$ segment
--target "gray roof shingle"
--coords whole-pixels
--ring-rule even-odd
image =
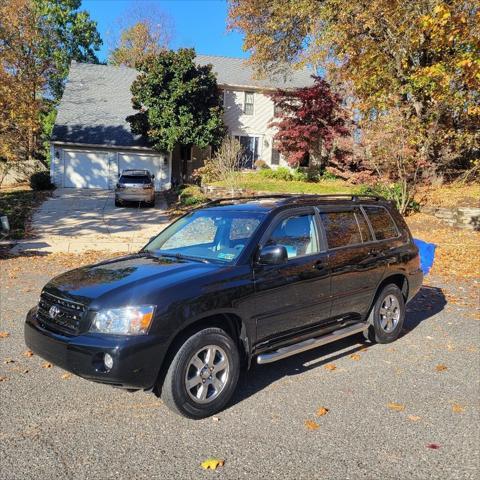
[[[72,62],[66,86],[58,110],[57,117],[52,136],[52,141],[81,144],[132,147],[148,147],[144,138],[131,133],[126,117],[134,113],[131,103],[130,87],[137,75],[137,71],[131,68],[106,65],[84,64]],[[296,88],[312,84],[311,74],[309,70],[296,71],[290,77],[265,80],[254,80],[252,70],[243,59],[202,55],[197,55],[197,62],[202,65],[212,64],[219,85],[258,88]]]

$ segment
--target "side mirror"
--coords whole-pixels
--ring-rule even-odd
[[[288,255],[287,251],[285,247],[281,245],[266,245],[260,250],[257,263],[261,265],[278,265],[287,263],[288,259]]]

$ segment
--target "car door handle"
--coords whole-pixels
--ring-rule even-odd
[[[318,261],[316,261],[313,265],[313,269],[320,270],[324,270],[326,267],[326,265],[324,261],[320,260]]]

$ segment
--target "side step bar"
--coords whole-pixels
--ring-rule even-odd
[[[277,350],[260,354],[257,357],[257,363],[262,364],[271,363],[288,357],[296,354],[328,344],[340,339],[362,332],[368,329],[369,325],[366,323],[357,323],[330,333],[321,337],[308,339],[299,343],[280,348]]]

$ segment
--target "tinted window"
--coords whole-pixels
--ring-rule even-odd
[[[267,244],[284,245],[288,254],[288,258],[293,258],[318,252],[318,244],[315,226],[315,221],[313,215],[308,214],[289,217],[281,221],[274,229]]]
[[[356,211],[355,214],[356,219],[361,233],[362,241],[365,242],[371,241],[373,240],[371,232],[366,220],[362,212],[360,211]]]
[[[128,175],[122,175],[120,178],[119,183],[126,184],[147,184],[151,183],[151,178],[147,176],[133,175],[134,176]]]
[[[345,212],[325,212],[321,213],[321,217],[325,230],[329,249],[330,248],[336,248],[354,244],[362,243],[362,236],[356,216],[353,211],[347,211]]]
[[[375,236],[377,240],[382,240],[397,237],[398,233],[395,225],[392,218],[385,208],[381,207],[365,207],[366,212],[374,231]]]

